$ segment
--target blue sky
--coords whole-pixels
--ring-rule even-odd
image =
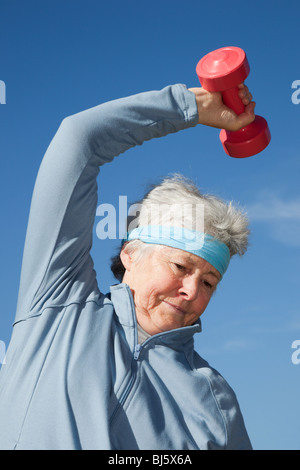
[[[104,1],[88,0],[0,0],[0,41],[1,47],[0,78],[5,84],[6,104],[0,104],[1,206],[0,283],[1,289],[0,344],[8,346],[15,312],[23,247],[32,190],[41,159],[50,141],[64,117],[109,100],[175,83],[199,86],[195,66],[202,56],[219,47],[233,45],[245,49],[250,65],[250,74],[246,81],[257,103],[256,112],[267,119],[273,139],[266,150],[257,156],[241,160],[230,158],[223,152],[216,129],[200,127],[150,142],[130,151],[102,169],[99,178],[99,203],[118,204],[119,195],[126,195],[130,204],[141,197],[147,185],[170,173],[179,172],[193,178],[203,192],[215,193],[225,199],[236,201],[249,212],[252,231],[249,250],[243,258],[233,259],[227,273],[202,318],[203,331],[196,339],[196,350],[225,376],[237,394],[254,449],[300,449],[300,364],[293,363],[292,356],[300,359],[292,345],[300,336],[300,270],[300,190],[299,186],[300,106],[297,102],[297,88],[292,88],[293,81],[300,80],[298,43],[300,3],[296,0],[285,2],[276,0],[259,2],[221,1],[208,2],[168,0],[147,2],[143,0]],[[116,241],[99,241],[95,232],[93,254],[100,286],[105,292],[114,281],[110,273],[109,260],[117,245]],[[96,217],[95,228],[100,219]]]

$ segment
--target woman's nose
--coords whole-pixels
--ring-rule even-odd
[[[180,295],[185,297],[185,299],[191,301],[195,300],[198,296],[199,292],[199,280],[194,277],[188,277],[190,278],[185,278],[179,290]]]

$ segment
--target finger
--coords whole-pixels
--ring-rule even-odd
[[[252,100],[252,96],[250,93],[250,95],[243,98],[242,97],[242,102],[245,106],[249,104]]]
[[[252,101],[247,105],[245,106],[245,110],[244,112],[248,114],[253,115],[255,114],[255,109],[256,103]]]
[[[240,87],[238,94],[240,99],[241,99],[244,105],[246,105],[252,101],[252,95],[249,90],[247,86],[245,85],[244,84],[242,88]]]
[[[255,120],[254,108],[254,104],[252,101],[247,107],[247,111],[245,108],[245,112],[241,114],[238,116],[235,124],[237,126],[235,130],[237,130],[244,127],[248,125]]]

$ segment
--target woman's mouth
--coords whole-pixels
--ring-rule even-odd
[[[175,310],[173,311],[175,311],[181,314],[186,314],[186,311],[180,307],[173,304],[165,300],[162,301],[167,304]]]

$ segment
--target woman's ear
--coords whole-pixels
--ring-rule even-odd
[[[127,252],[126,247],[121,251],[120,256],[120,258],[126,271],[130,271],[133,260],[132,261],[132,256]]]

